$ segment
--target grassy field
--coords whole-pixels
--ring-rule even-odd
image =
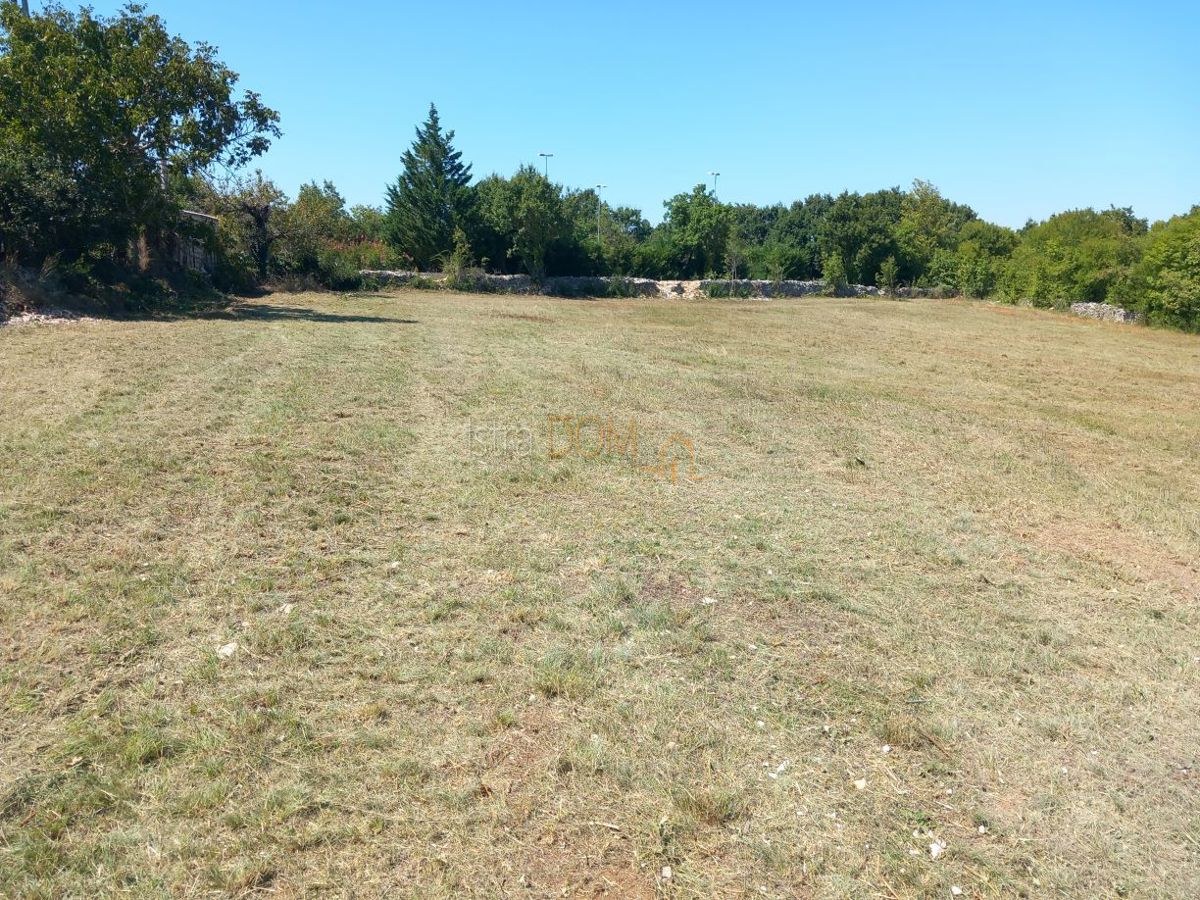
[[[21,896],[314,894],[431,897],[986,896],[1195,896],[1200,894],[1200,573],[1200,339],[977,303],[813,299],[767,302],[574,301],[401,292],[397,294],[269,296],[220,319],[104,321],[0,330],[0,894]]]

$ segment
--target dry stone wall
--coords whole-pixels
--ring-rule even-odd
[[[1070,307],[1072,313],[1084,317],[1130,324],[1142,322],[1145,318],[1141,314],[1113,305],[1095,302],[1072,303]]]
[[[796,280],[778,281],[739,279],[732,282],[726,279],[692,280],[656,280],[644,278],[597,276],[549,277],[538,286],[528,275],[501,275],[478,273],[465,277],[472,287],[481,291],[505,293],[540,294],[571,297],[635,297],[697,299],[711,295],[760,298],[809,296],[827,292],[824,283],[818,280],[800,281]],[[384,270],[364,270],[360,274],[387,284],[404,285],[419,279],[429,282],[443,282],[446,276],[440,274]],[[862,285],[849,285],[845,293],[854,296],[876,296],[881,293],[878,288]]]

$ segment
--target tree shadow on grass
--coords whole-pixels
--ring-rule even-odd
[[[164,298],[142,297],[112,290],[100,297],[63,294],[41,303],[9,305],[2,302],[4,285],[0,282],[0,325],[10,316],[26,312],[41,312],[53,316],[57,314],[123,321],[155,321],[162,322],[203,319],[258,321],[304,321],[337,324],[418,324],[418,320],[403,318],[322,311],[307,306],[265,303],[258,298],[272,296],[265,292],[255,292],[239,296],[222,294],[210,288]]]
[[[214,318],[226,318],[243,320],[294,321],[304,321],[330,323],[418,324],[418,320],[392,317],[351,314],[329,313],[306,307],[258,303],[251,304],[235,304],[222,311],[209,314]]]

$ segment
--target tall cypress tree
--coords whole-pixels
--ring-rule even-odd
[[[402,157],[403,169],[396,182],[387,188],[386,234],[390,243],[399,251],[408,255],[419,269],[427,269],[452,250],[455,227],[466,227],[473,194],[470,190],[471,167],[461,161],[461,153],[453,148],[454,131],[442,131],[436,106],[431,103],[428,119],[416,129],[416,139]]]

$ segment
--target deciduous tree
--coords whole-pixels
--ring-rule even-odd
[[[86,7],[75,14],[54,3],[27,17],[14,2],[0,2],[0,153],[73,182],[77,205],[60,211],[61,220],[54,224],[62,254],[79,258],[103,243],[119,248],[138,234],[151,236],[174,223],[176,203],[164,186],[167,173],[193,173],[217,165],[237,168],[265,151],[278,130],[278,116],[253,92],[234,93],[239,77],[217,58],[215,48],[203,43],[192,45],[168,33],[161,19],[132,4],[112,17],[97,16]]]

